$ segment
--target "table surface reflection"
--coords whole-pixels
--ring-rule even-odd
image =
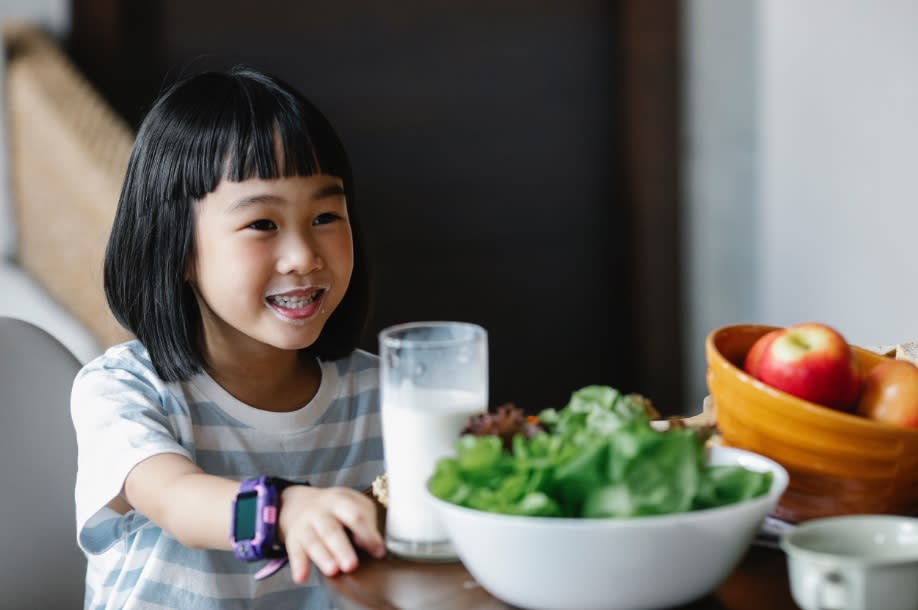
[[[475,581],[461,563],[427,564],[408,561],[391,555],[378,561],[362,554],[361,565],[354,572],[324,579],[326,589],[336,605],[343,610],[368,609],[505,610],[513,607],[494,598]],[[780,550],[759,546],[752,546],[734,571],[715,592],[690,604],[678,607],[685,610],[781,610],[798,608],[790,594],[785,555]]]

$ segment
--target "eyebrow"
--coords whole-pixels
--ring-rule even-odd
[[[287,200],[270,194],[258,194],[252,196],[246,197],[234,202],[227,208],[227,212],[231,212],[238,211],[253,206],[262,204],[275,205],[283,205]],[[309,197],[309,201],[317,201],[325,198],[345,195],[345,191],[342,185],[336,184],[331,184],[321,188],[316,191]]]

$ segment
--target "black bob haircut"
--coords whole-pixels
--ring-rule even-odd
[[[104,287],[109,306],[118,321],[144,344],[160,377],[167,381],[184,381],[203,370],[201,315],[191,286],[183,279],[194,249],[194,203],[214,190],[222,179],[240,181],[254,177],[265,179],[323,173],[343,179],[354,246],[354,266],[351,282],[340,305],[330,317],[316,342],[303,351],[327,360],[347,356],[358,344],[366,321],[369,297],[369,281],[359,234],[351,169],[343,144],[325,117],[301,94],[282,80],[251,68],[235,68],[225,72],[205,72],[177,82],[158,97],[141,124],[132,149],[104,259]]]

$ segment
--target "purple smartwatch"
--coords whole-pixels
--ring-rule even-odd
[[[265,559],[285,558],[287,552],[278,539],[278,520],[280,509],[280,496],[282,490],[296,483],[275,477],[262,476],[254,479],[243,480],[232,505],[232,525],[230,535],[236,557],[246,561],[255,561]]]

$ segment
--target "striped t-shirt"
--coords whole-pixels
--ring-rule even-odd
[[[288,568],[259,583],[252,576],[262,564],[239,561],[230,551],[188,549],[136,511],[120,514],[105,506],[120,493],[128,472],[143,459],[162,453],[176,453],[187,457],[208,473],[238,480],[266,474],[323,487],[341,486],[365,490],[384,469],[378,391],[378,358],[359,349],[344,359],[321,363],[322,378],[316,397],[298,411],[274,414],[239,402],[205,373],[181,383],[165,383],[157,376],[145,348],[136,340],[113,347],[83,368],[74,381],[71,408],[79,449],[75,499],[78,542],[88,557],[85,609],[236,609],[265,608],[315,609],[331,607],[319,581],[318,569],[313,568],[306,585],[294,585]]]

